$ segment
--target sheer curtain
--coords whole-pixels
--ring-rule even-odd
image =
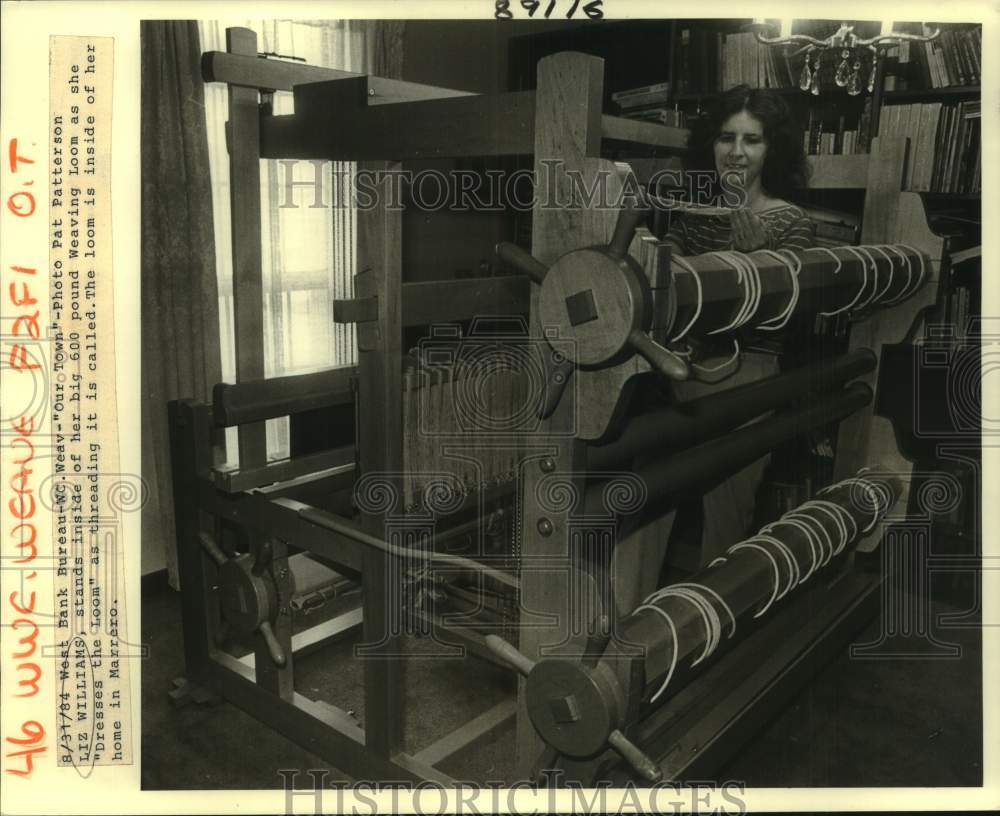
[[[307,372],[355,361],[354,327],[333,324],[332,303],[335,298],[352,296],[356,252],[356,216],[353,208],[337,199],[339,185],[332,182],[354,172],[353,162],[325,162],[318,165],[307,161],[285,162],[261,160],[262,267],[264,295],[265,375],[271,377]],[[362,73],[374,73],[378,34],[369,21],[338,21],[268,20],[237,23],[258,33],[258,50],[303,58],[308,64]],[[236,382],[235,362],[228,156],[226,148],[227,86],[213,83],[206,85],[205,101],[212,186],[223,381]],[[269,458],[288,456],[287,418],[268,422],[267,443]],[[203,50],[225,51],[225,27],[234,24],[205,21],[198,24]],[[292,93],[274,93],[274,114],[294,113]],[[285,196],[290,173],[293,181],[312,183],[317,176],[323,188],[296,185],[288,201]],[[235,429],[229,429],[227,440],[230,462],[236,458]]]

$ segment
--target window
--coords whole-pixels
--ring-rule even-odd
[[[352,206],[339,199],[333,180],[354,172],[354,162],[268,161],[261,161],[262,279],[263,284],[265,376],[273,377],[307,372],[355,361],[354,327],[333,324],[333,299],[352,296],[356,253],[356,214]],[[225,28],[236,23],[258,33],[258,51],[303,58],[307,64],[365,73],[373,48],[373,27],[364,21],[277,21],[226,23],[208,20],[199,24],[203,50],[225,51]],[[225,135],[227,112],[227,87],[214,82],[206,86],[206,110],[213,195],[223,380],[236,381],[229,172]],[[288,421],[284,418],[268,422],[267,445],[269,459],[288,456]],[[276,115],[294,113],[292,93],[274,93],[273,110]],[[226,433],[230,463],[237,459],[235,428]],[[311,183],[318,179],[320,190]],[[307,183],[290,187],[290,182]]]

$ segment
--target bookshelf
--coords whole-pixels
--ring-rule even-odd
[[[900,92],[929,89],[948,92],[978,87],[981,76],[982,44],[981,26],[967,23],[940,24],[941,33],[936,40],[924,43],[904,42],[887,50],[883,73],[883,87],[888,92]],[[929,27],[913,23],[899,25],[896,29],[914,33],[927,33]]]
[[[806,57],[792,49],[760,45],[749,29],[751,19],[701,19],[606,21],[596,26],[578,23],[510,37],[508,48],[508,90],[530,90],[535,84],[534,66],[541,57],[567,49],[595,55],[605,60],[604,113],[636,119],[641,113],[654,122],[650,109],[677,113],[677,120],[662,123],[683,126],[721,91],[741,82],[757,87],[769,87],[786,98],[804,129],[813,131],[808,153],[814,154],[866,153],[872,137],[878,134],[882,114],[889,106],[940,102],[944,105],[977,102],[980,96],[981,26],[964,23],[928,24],[943,29],[940,39],[931,43],[904,43],[889,49],[880,60],[874,90],[853,96],[833,82],[839,55],[825,54],[820,71],[821,93],[817,97],[798,88]],[[661,98],[633,111],[621,108],[615,97],[641,86],[666,86]],[[796,21],[794,32],[823,37],[833,33],[840,21]],[[855,22],[856,31],[863,37],[879,33],[880,21]],[[920,23],[895,23],[894,30],[921,33]],[[869,57],[862,63],[862,77],[867,85]],[[972,192],[972,190],[939,190],[919,192]],[[856,138],[843,139],[844,131],[857,133]]]
[[[805,143],[814,171],[853,173],[849,154],[866,154],[874,136],[908,136],[910,141],[904,188],[922,194],[930,220],[959,243],[979,243],[980,225],[981,156],[980,119],[981,25],[966,23],[928,23],[941,29],[940,38],[930,43],[902,43],[887,50],[878,65],[873,91],[853,96],[833,82],[839,55],[827,54],[822,62],[819,96],[802,90],[797,85],[806,58],[789,49],[758,44],[749,29],[750,20],[677,20],[671,51],[671,102],[691,120],[723,90],[741,81],[755,87],[768,87],[785,98],[805,132]],[[809,202],[830,210],[853,211],[861,202],[847,194],[827,191],[806,193]],[[793,31],[824,38],[836,28],[838,21],[796,21]],[[855,25],[861,37],[877,34],[881,23],[872,21]],[[898,22],[893,30],[911,33],[927,33],[920,23]],[[861,74],[866,81],[870,63],[863,62]]]
[[[968,24],[941,24],[942,35],[932,43],[903,43],[887,50],[879,62],[874,91],[853,96],[833,81],[840,55],[826,54],[820,66],[820,94],[815,96],[798,88],[806,57],[791,49],[761,45],[748,29],[750,20],[711,21],[687,20],[676,22],[676,33],[671,52],[672,102],[692,116],[718,93],[741,82],[754,87],[768,87],[787,98],[804,128],[813,134],[807,146],[810,154],[866,153],[872,137],[880,133],[881,118],[887,106],[899,104],[972,104],[978,100],[981,53],[981,27]],[[830,21],[797,22],[794,31],[821,37],[831,34],[838,24]],[[880,22],[856,23],[857,32],[865,37],[878,32]],[[915,33],[923,31],[919,23],[897,23],[894,30]],[[861,74],[866,83],[871,59],[862,59]],[[973,192],[968,189],[940,190],[934,192]],[[858,135],[844,139],[844,131]]]
[[[883,102],[888,103],[896,101],[920,101],[931,99],[966,97],[974,98],[981,96],[981,88],[978,84],[973,86],[965,86],[934,88],[915,88],[883,92]]]

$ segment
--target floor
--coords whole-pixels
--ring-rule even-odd
[[[941,648],[924,639],[883,643],[881,659],[852,659],[846,651],[822,670],[716,777],[756,787],[927,786],[978,786],[982,784],[981,647],[974,617],[970,627],[938,626],[931,632],[939,642],[959,646],[959,656],[943,659],[928,656]],[[142,671],[142,784],[144,789],[256,789],[282,787],[278,769],[329,769],[327,784],[348,779],[324,761],[276,733],[231,704],[172,706],[166,694],[184,672],[179,595],[164,589],[144,598],[142,630],[152,658]],[[513,693],[512,675],[473,657],[462,660],[416,659],[409,662],[406,679],[407,720],[405,726],[407,748],[414,751]],[[360,670],[346,643],[296,661],[297,690],[309,697],[327,700],[364,717]],[[510,764],[514,734],[506,734],[441,768],[459,779],[474,781],[494,779]],[[950,601],[940,597],[931,604],[932,621],[942,614],[961,614],[968,604],[955,605],[953,592]],[[881,622],[876,618],[854,641],[860,645],[877,640]],[[884,657],[894,649],[920,652],[920,657]],[[427,651],[428,645],[415,641],[414,648]]]

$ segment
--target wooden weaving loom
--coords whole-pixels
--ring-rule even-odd
[[[881,578],[853,564],[852,551],[878,542],[884,518],[904,516],[910,466],[898,453],[889,423],[872,412],[880,346],[904,340],[920,310],[935,302],[944,242],[928,230],[918,195],[900,192],[906,140],[874,145],[870,156],[815,157],[813,185],[866,189],[862,249],[677,259],[649,234],[633,241],[642,204],[615,209],[534,207],[532,253],[501,244],[497,254],[517,276],[403,284],[400,211],[384,208],[360,210],[356,297],[335,303],[336,320],[357,323],[358,366],[266,381],[263,366],[259,158],[353,159],[366,169],[390,169],[411,158],[534,155],[539,202],[550,192],[571,201],[568,175],[540,173],[544,159],[559,159],[589,184],[603,174],[613,194],[659,167],[675,166],[685,132],[601,114],[603,61],[571,52],[540,61],[537,90],[489,97],[259,58],[253,32],[229,28],[226,51],[204,54],[204,79],[228,84],[238,384],[218,385],[211,405],[182,400],[170,404],[175,501],[183,599],[186,680],[176,697],[218,693],[357,779],[454,781],[439,766],[514,721],[518,754],[506,780],[534,779],[553,766],[582,782],[687,778],[716,766],[871,615]],[[791,519],[679,587],[666,587],[639,606],[616,611],[610,563],[620,518],[653,501],[664,505],[800,432],[842,419],[834,487]],[[628,394],[637,377],[686,378],[692,363],[670,339],[720,334],[854,303],[868,314],[852,327],[850,354],[768,382],[626,420]],[[402,742],[403,666],[399,620],[428,620],[431,632],[522,673],[517,696],[434,743],[405,753]],[[294,685],[295,657],[360,629],[365,685],[363,727],[342,709],[306,698]],[[327,450],[298,452],[278,463],[265,459],[264,421],[339,416],[356,429]],[[431,334],[416,357],[403,353],[404,328],[527,314],[527,334]],[[333,596],[345,581],[361,585],[361,608],[293,636],[295,611]],[[409,602],[414,586],[444,593],[481,626],[449,627],[443,617]],[[600,158],[603,147],[629,143],[669,155],[623,165]],[[219,428],[239,427],[239,469],[217,468]],[[802,397],[803,391],[825,396],[740,432],[741,424]],[[268,94],[293,91],[295,115],[271,115]],[[221,647],[228,637],[247,644],[254,655],[240,660]],[[637,451],[663,444],[667,452],[634,468]],[[446,578],[413,581],[432,564]],[[641,551],[619,569],[641,573]],[[471,534],[472,550],[453,547]]]

